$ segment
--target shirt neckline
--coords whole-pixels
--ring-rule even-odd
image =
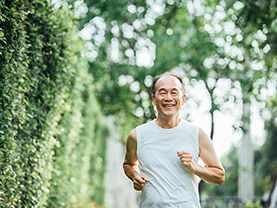
[[[182,117],[178,125],[172,128],[168,129],[163,128],[157,125],[156,120],[156,119],[153,120],[153,124],[157,130],[158,129],[159,131],[166,132],[172,132],[178,130],[176,129],[180,129],[179,128],[183,122],[183,121]]]

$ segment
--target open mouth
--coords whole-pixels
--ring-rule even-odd
[[[164,104],[163,107],[174,107],[176,105],[174,104]]]

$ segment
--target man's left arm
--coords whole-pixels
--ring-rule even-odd
[[[211,140],[207,134],[200,128],[199,131],[199,156],[202,160],[206,166],[204,167],[200,165],[194,161],[191,154],[187,152],[183,151],[177,152],[178,155],[182,163],[188,170],[192,172],[198,176],[203,180],[209,183],[214,183],[212,184],[220,185],[224,182],[225,178],[225,171],[221,164],[220,160],[216,153],[213,145]]]

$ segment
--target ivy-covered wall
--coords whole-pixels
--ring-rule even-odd
[[[92,76],[87,73],[87,65],[80,55],[83,43],[76,37],[76,33],[73,28],[73,16],[65,9],[56,9],[45,0],[40,1],[0,0],[0,203],[1,207],[92,207],[103,205],[105,190],[104,185],[105,157],[105,142],[109,132],[106,127],[93,94]]]

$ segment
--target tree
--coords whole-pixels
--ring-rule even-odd
[[[276,177],[277,171],[276,173],[277,157],[276,149],[274,148],[277,142],[276,137],[277,133],[276,128],[277,124],[276,120],[277,116],[276,112],[276,108],[277,100],[275,95],[273,98],[268,99],[267,106],[267,108],[271,109],[271,110],[270,118],[266,121],[265,126],[267,130],[267,135],[265,141],[260,150],[258,154],[258,156],[256,160],[256,176],[257,180],[256,193],[262,195],[265,191],[270,190],[273,184]]]
[[[274,1],[241,1],[245,6],[237,16],[236,25],[243,31],[244,35],[244,39],[246,40],[243,44],[245,49],[250,52],[246,57],[247,57],[250,67],[255,69],[252,76],[254,79],[253,85],[252,83],[248,88],[253,96],[254,94],[257,100],[264,102],[263,101],[259,92],[261,88],[265,89],[271,81],[274,69],[271,65],[270,60],[268,63],[268,58],[273,56],[274,57],[276,53],[276,47],[273,41],[276,35],[274,29],[274,24],[272,24],[275,18],[275,12],[274,8],[276,8]],[[261,79],[261,77],[267,79],[267,84],[256,84],[255,81]],[[255,89],[255,84],[258,85],[259,90]],[[246,82],[251,83],[251,79]]]
[[[95,83],[97,97],[101,103],[103,114],[118,116],[117,123],[124,138],[133,127],[154,117],[155,113],[151,107],[151,92],[149,88],[154,77],[166,71],[171,70],[187,78],[188,85],[203,83],[211,100],[209,110],[211,117],[211,137],[213,137],[214,121],[214,112],[219,111],[229,111],[231,106],[237,105],[237,115],[238,120],[234,127],[248,135],[246,141],[250,142],[249,128],[251,112],[249,111],[251,103],[258,100],[265,101],[258,93],[260,89],[266,89],[270,74],[274,73],[274,61],[270,63],[270,51],[272,43],[269,39],[275,38],[270,28],[274,25],[274,4],[272,0],[269,4],[259,1],[250,3],[246,1],[169,1],[164,2],[144,1],[113,2],[109,1],[96,2],[90,1],[81,6],[85,12],[80,15],[84,18],[80,21],[80,36],[87,40],[87,48],[89,53],[84,53],[90,61],[90,71],[93,75]],[[269,16],[272,20],[268,22],[268,17],[261,17],[268,7],[271,12]],[[262,5],[256,19],[254,10],[257,6],[252,4]],[[219,93],[223,83],[229,84],[224,93]],[[86,31],[90,31],[91,35],[85,37]],[[151,58],[145,58],[146,53]],[[141,55],[145,60],[141,62]],[[252,154],[250,150],[250,162]],[[251,172],[252,164],[249,170]]]

